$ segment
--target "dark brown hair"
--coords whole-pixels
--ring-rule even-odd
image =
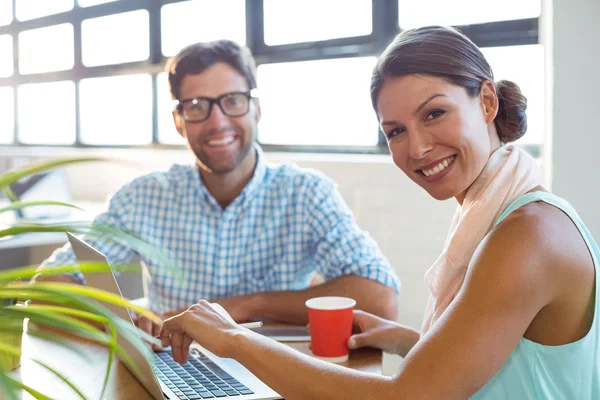
[[[173,99],[179,99],[181,83],[185,76],[201,73],[215,64],[221,62],[228,64],[242,75],[246,80],[250,89],[256,88],[256,67],[254,59],[250,51],[247,47],[243,47],[232,41],[226,40],[218,40],[210,42],[193,44],[184,48],[169,61],[167,68],[170,91]]]
[[[479,95],[483,82],[487,80],[494,82],[493,72],[479,48],[467,37],[455,29],[437,26],[432,26],[405,31],[397,35],[379,58],[373,72],[371,82],[371,94],[372,104],[376,112],[379,93],[387,79],[414,74],[430,75],[442,78],[453,84],[463,87],[471,97]],[[516,84],[509,81],[502,80],[495,83],[499,102],[499,110],[494,122],[502,143],[514,142],[525,134],[527,127],[526,109],[527,101]]]

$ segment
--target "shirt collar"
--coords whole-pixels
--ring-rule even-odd
[[[248,183],[237,198],[230,205],[236,204],[241,202],[244,203],[253,197],[263,185],[262,185],[265,178],[267,167],[267,163],[263,152],[260,146],[254,142],[253,149],[256,153],[256,164],[253,175]],[[207,189],[202,180],[200,173],[199,166],[196,165],[194,169],[197,186],[201,194],[208,203],[212,205],[220,208],[220,207],[214,198]]]

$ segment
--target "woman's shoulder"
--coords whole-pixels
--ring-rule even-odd
[[[585,244],[580,232],[570,215],[564,210],[553,204],[543,201],[532,201],[521,206],[514,210],[490,231],[491,245],[498,241],[502,241],[504,245],[511,244],[524,249],[536,249],[538,253],[543,250],[547,254],[561,254],[569,251],[569,247],[575,243]]]
[[[496,226],[492,229],[482,244],[486,252],[499,255],[497,259],[500,264],[505,259],[514,264],[517,269],[530,269],[533,277],[551,282],[565,276],[565,272],[574,271],[589,270],[590,258],[586,243],[576,225],[571,218],[563,209],[543,201],[535,201],[523,205],[513,211]]]

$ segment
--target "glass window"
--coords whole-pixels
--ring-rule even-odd
[[[365,57],[275,64],[263,64],[258,67],[258,85],[262,116],[259,126],[259,139],[262,143],[294,145],[319,145],[370,146],[378,144],[378,125],[370,100],[370,78],[376,59],[372,57]]]
[[[101,4],[118,1],[119,0],[78,0],[78,5],[81,7],[87,7]]]
[[[71,69],[74,65],[74,40],[73,25],[69,23],[63,24],[25,31],[19,33],[19,69],[22,74],[30,74],[50,72]]]
[[[524,46],[512,46],[481,49],[492,68],[495,80],[510,80],[517,84],[528,101],[526,110],[528,125],[527,133],[517,142],[531,144],[543,144],[545,126],[544,81],[544,45],[526,45]]]
[[[0,35],[0,77],[4,78],[9,77],[13,75],[13,39],[11,35]]]
[[[159,142],[166,144],[184,144],[185,140],[179,134],[176,129],[173,121],[171,97],[168,84],[168,73],[160,73],[157,77],[158,114],[158,136]]]
[[[84,20],[82,24],[82,61],[85,66],[93,66],[114,64],[146,60],[149,56],[149,16],[147,10],[137,10],[135,11]]]
[[[18,109],[19,141],[28,144],[71,144],[75,142],[76,133],[75,98],[75,84],[71,80],[37,84],[26,84],[18,87]]]
[[[12,87],[0,87],[0,108],[3,112],[3,116],[0,120],[0,144],[11,144],[14,140],[14,95]]]
[[[34,19],[46,16],[65,12],[73,9],[74,4],[74,0],[16,0],[16,16],[18,20],[22,21]]]
[[[12,0],[0,0],[0,26],[2,26],[9,25],[12,21],[13,19]]]
[[[220,39],[229,39],[245,46],[246,42],[245,0],[214,1],[200,0],[193,0],[166,5],[161,8],[161,21],[162,53],[166,56],[172,56],[184,47],[190,44],[202,41],[210,41]]]
[[[430,0],[426,1],[404,0],[399,0],[398,8],[399,16],[399,26],[403,29],[407,29],[430,25],[463,25],[539,17],[541,12],[541,0],[501,0],[485,1],[485,7],[480,0]]]
[[[264,37],[266,45],[278,45],[303,42],[327,40],[337,38],[361,36],[372,34],[372,0],[353,0],[349,7],[347,0],[298,0],[294,1],[264,0]]]
[[[83,79],[80,83],[80,103],[81,139],[82,143],[94,145],[133,145],[148,144],[152,142],[152,82],[149,74],[119,76]]]

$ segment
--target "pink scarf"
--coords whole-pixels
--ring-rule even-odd
[[[511,146],[502,146],[491,155],[481,174],[468,190],[462,205],[456,210],[442,253],[425,275],[425,281],[430,293],[423,322],[421,335],[425,334],[443,314],[456,296],[462,285],[471,259],[476,249],[504,210],[515,200],[541,183],[541,172],[534,159],[521,149]]]

